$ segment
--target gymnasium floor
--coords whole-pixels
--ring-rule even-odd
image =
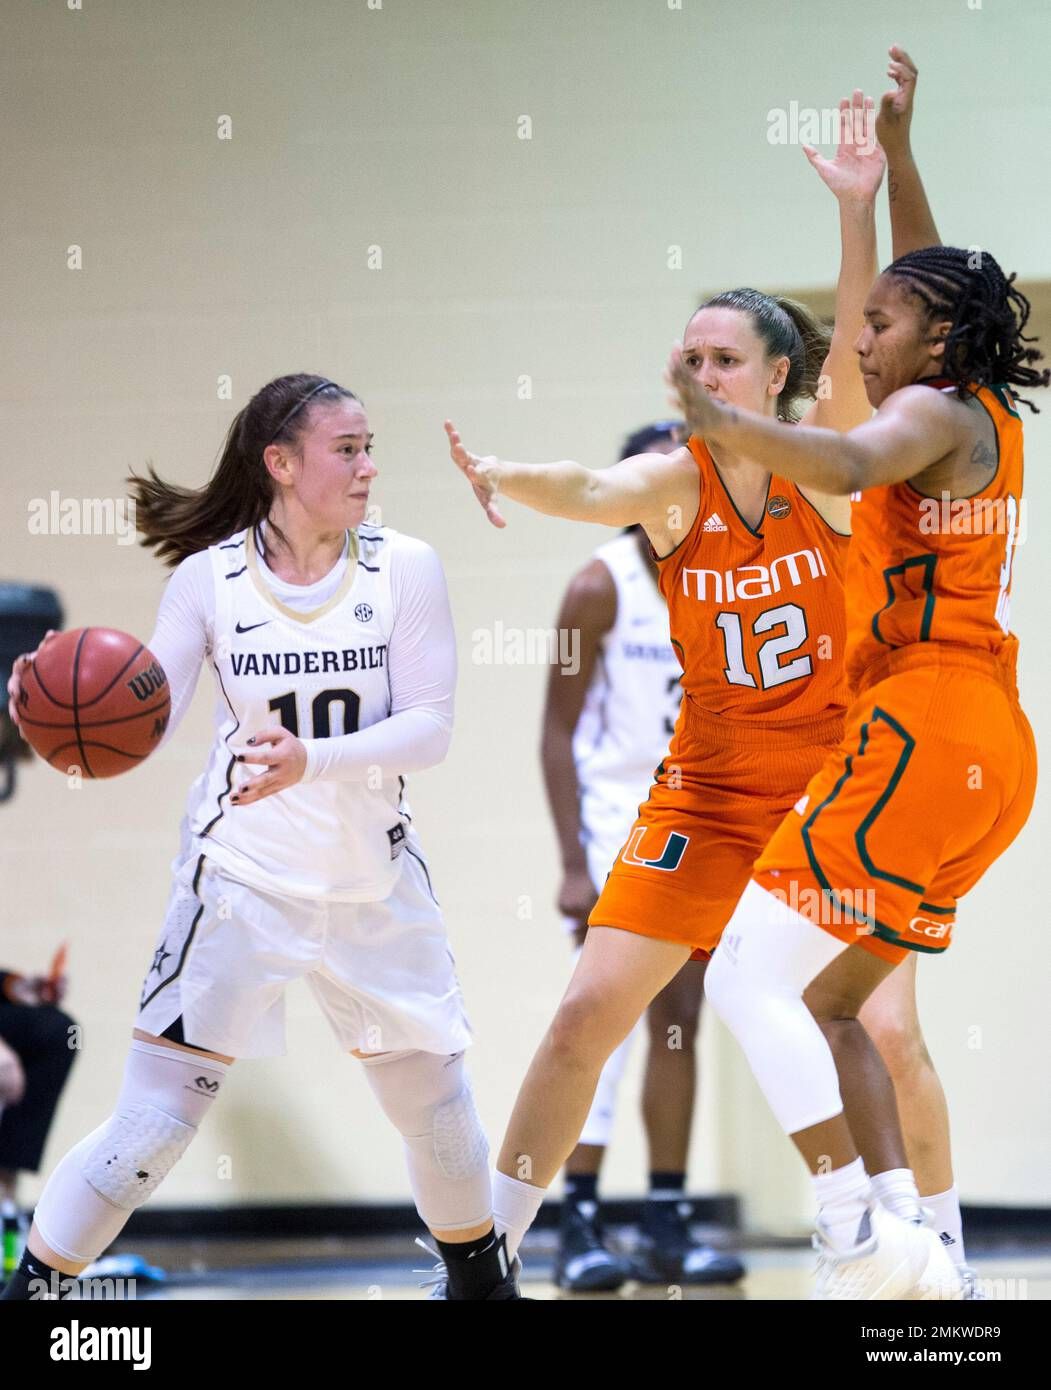
[[[134,1252],[166,1270],[168,1279],[162,1286],[140,1285],[137,1297],[167,1300],[318,1300],[423,1299],[428,1295],[416,1282],[429,1274],[434,1261],[407,1236],[372,1239],[334,1237],[323,1239],[186,1239],[138,1240]],[[554,1233],[541,1232],[530,1239],[525,1251],[526,1272],[521,1291],[536,1299],[721,1300],[791,1300],[808,1298],[815,1255],[806,1244],[747,1245],[741,1251],[749,1271],[741,1286],[682,1287],[680,1291],[629,1283],[617,1294],[565,1295],[550,1282]],[[1051,1299],[1051,1249],[1046,1242],[1028,1244],[1016,1242],[975,1245],[970,1258],[990,1298]],[[626,1232],[620,1248],[628,1248]]]

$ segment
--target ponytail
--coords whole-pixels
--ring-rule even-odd
[[[308,374],[294,374],[275,379],[262,388],[232,420],[213,477],[199,490],[164,482],[149,464],[144,478],[132,473],[127,480],[136,506],[136,523],[144,546],[151,549],[170,567],[243,529],[256,526],[266,518],[273,502],[274,484],[262,457],[265,449],[271,443],[295,444],[308,426],[311,400],[332,404],[342,399],[358,400],[354,393],[324,378]]]

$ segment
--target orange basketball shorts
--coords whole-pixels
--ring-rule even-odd
[[[655,781],[588,919],[589,925],[614,927],[692,946],[697,959],[710,956],[750,876],[756,857],[842,737],[843,714],[776,724],[768,720],[732,720],[698,709],[687,695],[669,752],[655,774]]]
[[[958,901],[1014,840],[1029,816],[1036,785],[1036,753],[1032,730],[1019,705],[1013,667],[978,649],[926,642],[891,651],[869,667],[855,693],[842,742],[809,783],[804,800],[784,819],[755,865],[755,880],[834,935],[891,961],[901,961],[909,950],[937,954],[950,944]]]

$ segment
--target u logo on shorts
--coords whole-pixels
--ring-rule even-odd
[[[669,832],[663,851],[657,858],[649,859],[637,855],[637,848],[646,832],[646,826],[639,826],[633,830],[621,854],[621,861],[632,866],[652,868],[664,871],[673,871],[678,868],[683,856],[689,837],[677,832]]]

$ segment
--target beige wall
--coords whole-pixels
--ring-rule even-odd
[[[293,369],[329,372],[365,396],[377,436],[382,519],[437,546],[449,577],[461,653],[457,730],[449,761],[409,785],[478,1035],[473,1064],[482,1115],[498,1139],[522,1074],[568,975],[553,906],[558,871],[536,758],[544,669],[472,665],[472,632],[479,627],[548,625],[567,577],[607,532],[510,510],[507,532],[490,530],[443,452],[440,419],[450,413],[480,450],[605,464],[625,432],[666,409],[659,369],[699,292],[735,285],[828,286],[836,265],[835,209],[799,151],[766,142],[771,107],[831,105],[857,82],[882,91],[886,44],[906,41],[924,69],[916,145],[946,239],[986,246],[1029,280],[1051,277],[1051,174],[1045,159],[1050,14],[1043,0],[846,3],[666,0],[387,0],[376,10],[361,0],[83,0],[83,9],[8,0],[4,61],[3,264],[4,574],[59,586],[72,624],[111,624],[148,636],[163,576],[153,559],[110,538],[29,536],[26,505],[36,496],[120,496],[124,474],[147,459],[186,484],[204,479],[231,413],[267,378]],[[205,754],[211,693],[203,693],[175,743],[132,776],[72,792],[47,768],[33,768],[3,816],[4,958],[30,969],[71,938],[72,1009],[84,1025],[84,1047],[53,1137],[50,1160],[107,1114],[163,902],[183,797]],[[954,1107],[961,1190],[971,1200],[1046,1203],[1050,1129],[1039,1083],[1047,1058],[1045,917],[1035,871],[1050,828],[1044,795],[1022,840],[968,903],[949,959],[922,963],[923,1016]],[[289,1059],[237,1066],[220,1107],[158,1200],[389,1199],[407,1195],[397,1140],[376,1114],[354,1064],[339,1056],[303,990],[291,993]],[[752,1221],[786,1228],[806,1213],[805,1185],[734,1047],[709,1021],[694,1186],[743,1192]],[[1029,427],[1030,538],[1018,562],[1016,622],[1025,644],[1025,694],[1046,748],[1048,551],[1040,539],[1048,505],[1046,416]],[[645,1164],[631,1076],[605,1189],[639,1191]],[[68,247],[82,248],[82,269],[67,268]],[[216,138],[220,117],[232,119],[232,139]]]

